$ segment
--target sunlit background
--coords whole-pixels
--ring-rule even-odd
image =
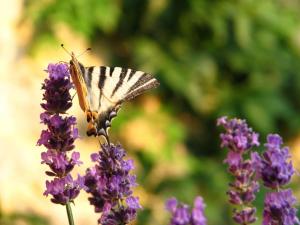
[[[45,149],[35,146],[42,127],[39,123],[40,104],[42,96],[41,85],[46,76],[44,70],[49,62],[70,61],[70,56],[59,46],[62,42],[68,50],[78,55],[90,46],[92,51],[82,54],[79,59],[85,66],[100,65],[128,67],[152,73],[162,83],[158,89],[152,90],[124,105],[110,132],[115,143],[121,143],[135,162],[139,186],[134,191],[140,197],[143,208],[135,224],[144,225],[157,225],[168,224],[168,215],[164,208],[164,201],[173,195],[190,205],[196,195],[202,195],[207,205],[205,212],[210,225],[233,224],[231,217],[232,207],[226,202],[227,198],[225,194],[230,178],[222,162],[226,153],[219,148],[219,130],[215,125],[216,118],[223,115],[245,118],[254,129],[261,133],[260,142],[265,142],[266,133],[279,133],[284,137],[285,143],[291,146],[295,166],[299,168],[300,150],[300,0],[294,0],[93,0],[28,0],[1,0],[0,5],[0,116],[0,224],[8,225],[15,224],[67,224],[66,208],[51,203],[49,198],[43,196],[46,166],[40,164],[40,153]],[[89,155],[98,150],[97,140],[85,136],[86,123],[76,97],[71,111],[78,119],[78,124],[82,138],[76,142],[76,149],[80,151],[84,163],[77,172],[82,173],[91,165]],[[94,213],[85,193],[81,193],[73,208],[76,225],[95,224],[99,216]],[[262,189],[256,201],[260,219],[262,210],[264,189]],[[299,179],[295,178],[292,186],[299,201],[300,197]]]

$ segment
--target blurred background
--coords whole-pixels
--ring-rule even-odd
[[[219,130],[215,125],[216,119],[222,115],[245,118],[256,131],[261,133],[260,141],[264,144],[266,133],[280,133],[292,150],[294,165],[299,168],[300,152],[300,25],[300,0],[97,0],[27,0],[1,0],[0,67],[0,224],[8,225],[15,224],[68,224],[64,206],[51,204],[50,199],[43,196],[46,166],[40,164],[40,154],[44,149],[35,145],[43,126],[39,124],[40,105],[42,96],[41,85],[46,76],[44,70],[49,62],[70,61],[70,57],[59,45],[64,42],[66,48],[78,55],[90,46],[93,50],[80,56],[79,60],[86,66],[99,65],[128,67],[152,73],[161,83],[160,87],[150,91],[123,106],[110,131],[115,143],[121,143],[135,161],[137,178],[139,184],[134,193],[140,197],[144,210],[140,212],[136,224],[168,224],[168,214],[164,210],[164,201],[174,195],[190,205],[197,194],[203,196],[207,206],[205,210],[209,225],[232,224],[231,215],[232,207],[226,202],[227,198],[225,194],[230,177],[226,172],[226,167],[222,162],[227,152],[219,148]],[[98,150],[97,141],[85,136],[86,122],[76,97],[70,113],[76,115],[82,138],[76,142],[76,149],[80,151],[84,163],[77,172],[82,173],[91,165],[89,155]],[[95,224],[98,217],[86,200],[87,195],[82,192],[73,209],[76,225]],[[263,209],[263,187],[256,201],[259,218]],[[299,201],[300,199],[299,178],[295,178],[292,186]]]

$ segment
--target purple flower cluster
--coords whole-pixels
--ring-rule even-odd
[[[54,180],[50,181],[46,181],[46,188],[47,188],[44,194],[46,195],[50,194],[53,195],[52,202],[59,204],[64,204],[76,198],[78,195],[80,191],[81,187],[83,187],[84,183],[83,184],[84,181],[82,177],[78,176],[78,180],[73,180],[72,176],[69,174],[62,178],[54,178]]]
[[[80,156],[79,152],[73,152],[70,156],[70,152],[74,147],[74,142],[77,137],[78,139],[78,131],[75,127],[76,123],[76,119],[71,116],[65,116],[65,112],[71,107],[71,96],[69,92],[72,87],[70,80],[70,76],[67,64],[49,64],[47,71],[49,75],[49,78],[45,80],[42,89],[44,90],[43,99],[46,102],[41,104],[42,108],[46,111],[40,114],[41,122],[48,127],[42,131],[39,139],[36,145],[42,145],[46,147],[47,151],[41,153],[42,163],[48,165],[50,169],[46,174],[55,178],[51,181],[46,181],[46,190],[43,195],[52,195],[51,201],[55,203],[64,205],[76,198],[80,190],[83,186],[82,178],[78,177],[75,181],[70,174],[75,165],[79,165],[83,162],[79,161]]]
[[[132,197],[132,187],[136,186],[136,176],[129,174],[134,167],[132,160],[124,160],[125,152],[120,145],[115,145],[111,144],[109,145],[101,145],[102,151],[92,154],[91,157],[92,161],[96,163],[95,166],[87,170],[84,183],[86,187],[86,191],[92,195],[89,199],[90,203],[95,206],[95,212],[101,212],[102,214],[97,223],[104,225],[127,224],[136,217],[137,210],[141,208],[138,197]]]
[[[221,141],[221,147],[226,147],[232,151],[242,153],[250,149],[255,146],[259,146],[259,144],[260,144],[258,140],[259,136],[258,133],[253,132],[252,128],[249,128],[245,120],[238,119],[234,118],[235,119],[228,120],[227,117],[222,117],[217,120],[217,125],[219,126],[223,126],[227,132],[220,135]]]
[[[253,153],[253,158],[257,164],[257,168],[265,186],[272,189],[277,189],[290,182],[291,178],[295,171],[294,171],[292,163],[289,159],[291,158],[288,147],[281,148],[282,143],[282,138],[277,134],[270,134],[267,138],[267,142],[265,145],[266,149],[261,158],[257,153]]]
[[[267,138],[267,142],[265,145],[266,149],[261,158],[257,153],[253,153],[252,158],[256,165],[256,168],[258,172],[258,176],[262,179],[264,186],[275,191],[268,193],[265,198],[264,206],[263,225],[275,225],[280,224],[289,225],[300,224],[299,220],[296,216],[296,209],[292,207],[295,204],[296,200],[292,193],[291,189],[283,190],[283,186],[289,183],[293,174],[295,173],[292,163],[289,159],[291,158],[288,147],[280,148],[283,143],[282,138],[277,134],[270,134]]]
[[[189,206],[187,205],[182,203],[178,203],[177,199],[173,198],[169,199],[166,203],[166,209],[170,212],[172,216],[170,221],[170,225],[206,225],[206,219],[204,215],[204,211],[205,205],[203,201],[202,197],[199,196],[195,198],[194,203],[194,207],[190,213]]]
[[[226,132],[220,135],[221,141],[221,147],[227,147],[228,151],[227,158],[223,161],[229,165],[229,172],[234,176],[235,180],[230,183],[230,188],[227,192],[230,203],[238,206],[242,206],[242,210],[234,209],[233,220],[239,224],[247,224],[254,223],[256,220],[255,214],[257,209],[251,205],[255,198],[255,194],[259,189],[259,185],[255,178],[256,169],[254,161],[247,159],[249,151],[253,146],[259,146],[258,135],[257,133],[253,132],[252,128],[249,128],[245,120],[235,119],[228,120],[226,117],[222,117],[217,121],[217,125],[222,125],[225,129]]]
[[[296,203],[296,199],[293,195],[291,190],[287,188],[287,190],[277,192],[267,193],[264,204],[265,204],[263,215],[263,225],[276,225],[280,224],[289,225],[300,224],[300,223],[296,215],[297,210],[292,206]]]

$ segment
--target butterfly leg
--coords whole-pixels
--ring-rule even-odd
[[[73,100],[76,95],[76,93],[72,96],[71,101],[73,101]]]

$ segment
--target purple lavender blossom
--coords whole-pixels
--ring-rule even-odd
[[[58,151],[63,152],[72,150],[74,147],[74,142],[77,137],[78,139],[78,130],[74,127],[76,124],[76,118],[71,116],[69,117],[64,117],[58,114],[51,115],[47,112],[41,113],[41,122],[47,125],[48,130],[43,130],[40,138],[37,143],[44,146],[49,149],[55,149]]]
[[[126,224],[135,219],[137,210],[141,208],[138,198],[132,196],[132,187],[136,186],[136,177],[130,174],[131,170],[134,168],[132,160],[124,160],[125,152],[120,145],[114,145],[101,145],[102,151],[92,154],[91,158],[93,162],[97,163],[95,166],[87,170],[85,177],[86,192],[92,195],[89,199],[90,203],[95,206],[95,212],[101,212],[102,214],[98,222],[103,225],[118,224]]]
[[[182,203],[178,203],[177,199],[173,197],[166,201],[166,209],[170,212],[172,216],[170,220],[170,225],[206,225],[206,219],[204,215],[204,211],[205,205],[203,201],[202,197],[198,196],[197,198],[196,196],[194,203],[194,207],[190,213],[189,206],[187,205]]]
[[[258,172],[258,178],[262,179],[264,186],[265,186],[276,191],[276,192],[267,193],[264,202],[263,225],[276,225],[280,224],[289,225],[300,224],[299,220],[296,216],[296,208],[293,208],[293,206],[296,202],[296,198],[292,195],[292,191],[290,189],[284,190],[282,189],[284,185],[288,184],[290,181],[292,176],[295,172],[290,159],[291,158],[288,147],[281,147],[283,143],[282,138],[277,134],[271,134],[267,136],[267,142],[265,145],[266,149],[261,158],[256,152],[251,155],[252,159]]]
[[[297,217],[296,218],[297,209],[293,207],[296,202],[296,198],[292,195],[292,191],[289,189],[277,192],[267,193],[264,204],[263,221],[263,225],[279,225],[277,224],[289,225],[300,224],[300,223]]]
[[[282,138],[277,134],[270,134],[267,138],[267,143],[265,144],[266,150],[261,158],[258,154],[253,154],[253,159],[254,159],[261,178],[263,180],[264,186],[268,187],[272,189],[277,189],[290,182],[291,178],[295,171],[292,164],[291,160],[289,160],[291,157],[288,146],[281,148],[282,143],[283,145]]]
[[[259,136],[258,133],[253,132],[252,128],[249,128],[245,120],[238,119],[234,118],[235,119],[228,120],[227,117],[222,117],[217,120],[217,125],[219,126],[223,126],[227,132],[220,135],[221,141],[221,147],[228,147],[230,150],[238,152],[242,152],[246,151],[255,146],[259,146],[259,142],[258,140]]]
[[[44,83],[42,85],[42,89],[45,90],[43,95],[43,99],[47,102],[41,104],[42,108],[46,110],[49,113],[63,113],[67,110],[72,106],[71,97],[69,91],[73,86],[70,81],[70,77],[69,70],[67,64],[49,64],[47,70],[49,75],[49,79],[45,79]]]
[[[46,190],[44,193],[44,195],[48,196],[48,194],[51,194],[52,196],[51,200],[53,203],[65,205],[66,204],[73,201],[78,195],[80,191],[83,187],[84,186],[83,182],[83,178],[79,176],[77,180],[73,180],[72,176],[69,173],[67,176],[60,178],[54,178],[54,180],[50,181],[46,181]]]
[[[207,219],[206,221],[206,217],[204,215],[204,211],[205,205],[202,197],[198,196],[195,199],[194,204],[194,208],[192,209],[191,220],[191,224],[194,225],[206,225]]]
[[[256,214],[256,209],[251,204],[255,199],[255,195],[259,189],[259,185],[256,179],[256,172],[257,164],[255,160],[249,159],[249,151],[254,147],[260,144],[258,140],[259,135],[249,128],[245,120],[235,119],[228,120],[227,117],[222,117],[217,120],[217,125],[222,125],[225,129],[225,133],[220,134],[221,142],[221,147],[227,147],[228,149],[227,158],[223,161],[229,165],[228,171],[234,176],[235,180],[229,184],[231,188],[226,192],[229,197],[229,202],[234,205],[243,206],[241,210],[235,209],[233,217],[234,221],[240,224],[249,224],[256,221],[255,212]]]
[[[78,136],[78,131],[75,127],[76,123],[76,118],[71,116],[66,116],[65,113],[71,106],[71,96],[69,92],[73,86],[70,81],[70,76],[67,64],[49,64],[47,71],[49,75],[49,79],[45,79],[42,89],[44,90],[43,99],[45,102],[41,104],[42,108],[46,111],[40,114],[41,123],[45,124],[47,128],[42,131],[39,139],[37,145],[43,145],[48,149],[41,153],[42,162],[41,163],[49,166],[50,170],[45,172],[48,175],[54,177],[54,179],[50,181],[46,181],[46,190],[43,195],[52,195],[51,202],[64,205],[74,200],[83,186],[83,179],[80,177],[75,181],[70,174],[75,165],[79,165],[83,162],[79,161],[80,156],[80,152],[70,152],[74,147],[74,142]]]

